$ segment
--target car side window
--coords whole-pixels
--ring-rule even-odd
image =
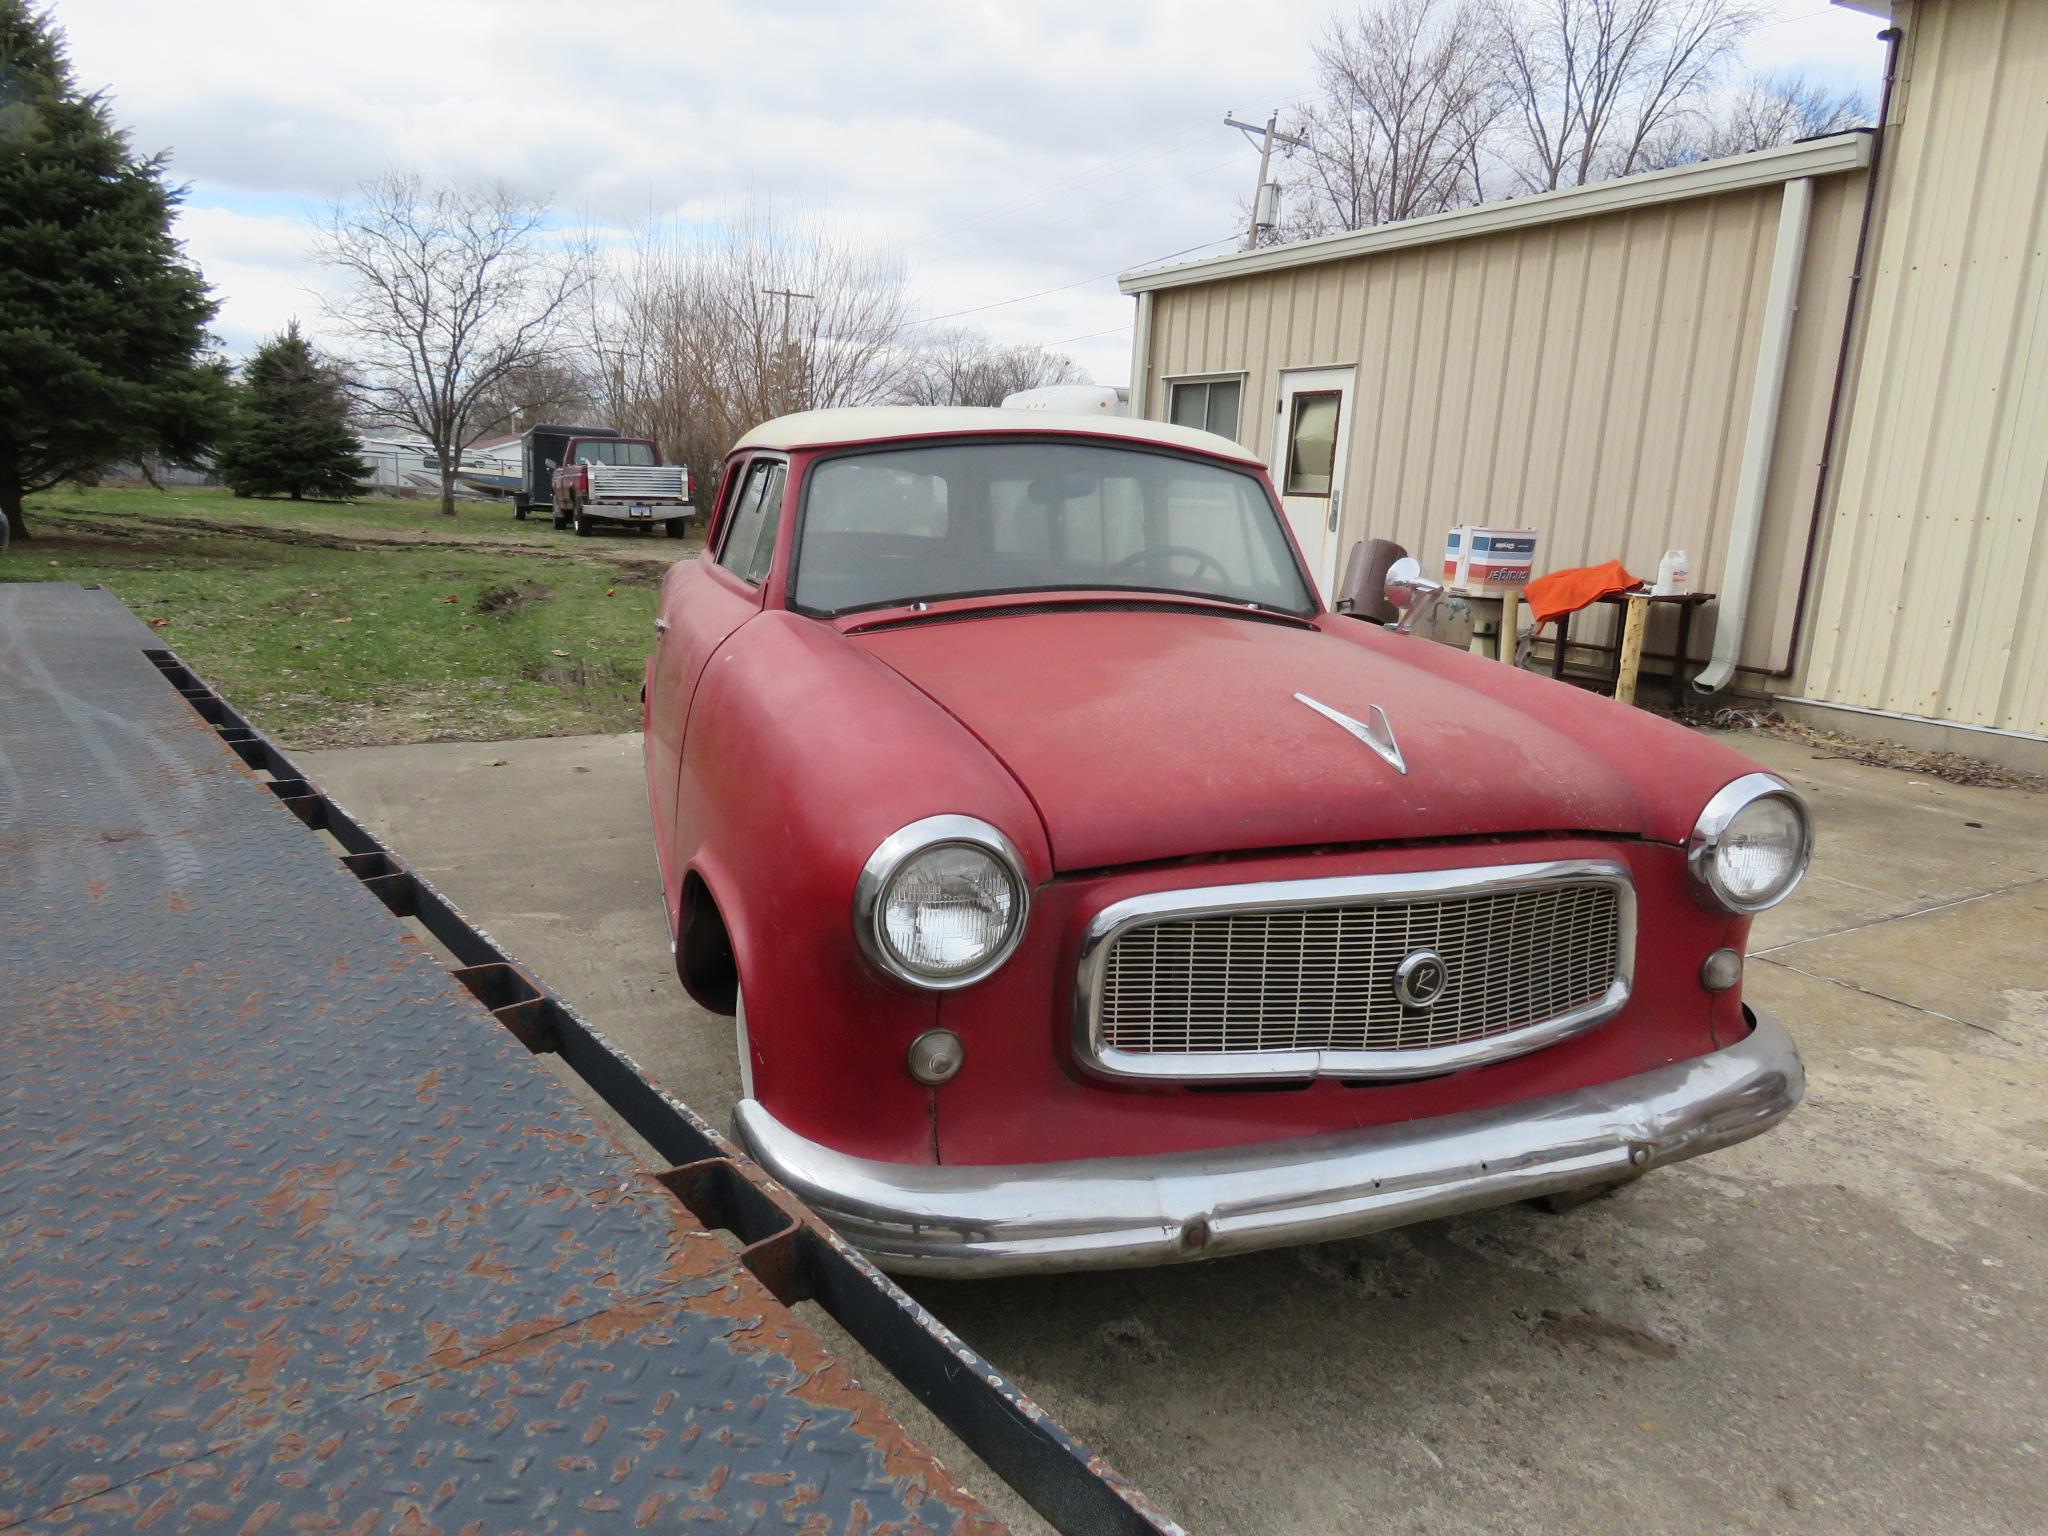
[[[719,504],[710,528],[710,543],[713,556],[720,564],[725,563],[725,551],[731,542],[732,533],[749,486],[748,471],[751,466],[744,461],[736,466],[729,466],[721,478],[718,495]]]
[[[750,561],[759,533],[761,491],[764,483],[766,463],[758,460],[750,465],[725,519],[724,533],[717,562],[737,574]]]
[[[760,585],[770,572],[784,500],[785,463],[771,460],[763,465],[763,483],[759,532],[752,559],[747,567],[737,572],[752,585]]]
[[[750,467],[746,482],[730,515],[730,523],[717,562],[751,585],[759,585],[769,571],[779,522],[785,466],[778,460],[756,460]]]

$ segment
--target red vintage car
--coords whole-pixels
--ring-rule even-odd
[[[744,1088],[735,1127],[755,1158],[886,1269],[959,1275],[1152,1263],[1327,1239],[1523,1198],[1591,1192],[1761,1133],[1798,1102],[1804,1074],[1787,1032],[1740,996],[1749,920],[1797,885],[1811,849],[1808,815],[1792,790],[1723,746],[1586,692],[1323,608],[1260,463],[1238,444],[1200,431],[1116,418],[911,408],[809,412],[764,424],[731,451],[706,553],[668,573],[645,683],[645,770],[680,982],[707,1009],[735,1016]]]

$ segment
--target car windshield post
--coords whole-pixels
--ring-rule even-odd
[[[1270,497],[1256,475],[1222,462],[1135,445],[1003,436],[850,451],[818,460],[805,477],[789,600],[800,611],[826,615],[949,598],[1042,591],[1104,590],[1208,598],[1306,617],[1317,607]]]

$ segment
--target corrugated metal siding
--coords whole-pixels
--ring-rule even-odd
[[[2048,540],[2042,506],[2048,495],[2048,8],[2039,0],[1949,0],[1900,8],[1907,39],[1886,154],[1883,215],[1834,502],[1804,693],[1817,699],[1999,728],[2048,734]]]
[[[1711,589],[1719,575],[1782,190],[1767,186],[1154,292],[1147,414],[1164,418],[1173,376],[1244,371],[1244,440],[1271,460],[1281,370],[1353,363],[1359,369],[1343,510],[1344,540],[1393,537],[1431,563],[1453,523],[1527,524],[1542,529],[1545,568],[1620,559],[1650,577],[1667,547],[1687,548],[1700,586]],[[1818,179],[1744,665],[1784,667],[1865,181],[1856,171]],[[1712,624],[1696,625],[1694,651],[1704,656]]]

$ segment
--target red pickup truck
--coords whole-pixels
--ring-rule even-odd
[[[664,465],[655,444],[650,439],[595,435],[568,437],[557,462],[549,464],[553,527],[573,527],[578,536],[587,536],[598,523],[607,522],[650,527],[662,525],[671,538],[684,537],[689,519],[694,515],[692,478],[687,467]]]

